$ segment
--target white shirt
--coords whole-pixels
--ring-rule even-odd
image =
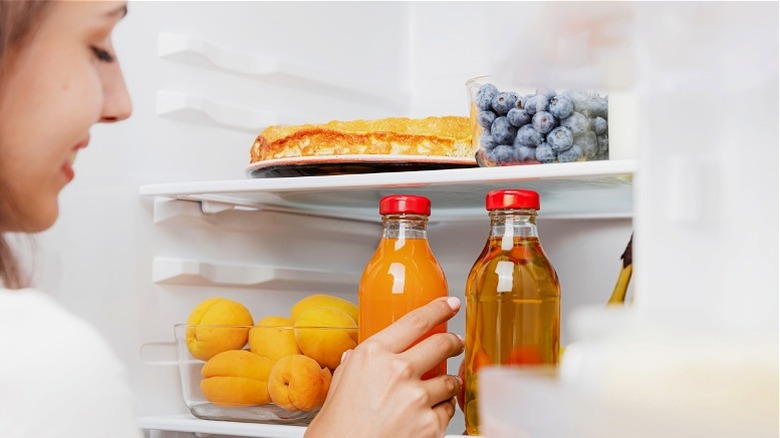
[[[103,337],[89,324],[67,311],[51,297],[35,289],[11,290],[0,288],[0,438],[138,438],[142,435],[135,422],[133,396],[125,369]]]

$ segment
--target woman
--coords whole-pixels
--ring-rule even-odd
[[[127,10],[124,2],[57,2],[0,0],[0,232],[35,233],[49,228],[58,216],[58,192],[74,178],[72,165],[77,154],[89,144],[89,128],[96,123],[114,123],[130,117],[131,104],[111,41],[111,31]],[[140,437],[140,432],[134,425],[133,400],[123,367],[97,331],[72,315],[40,291],[29,288],[8,244],[0,237],[0,423],[0,437]],[[455,410],[454,396],[462,384],[456,376],[442,376],[422,382],[420,375],[436,363],[461,353],[464,341],[454,334],[436,335],[407,350],[428,329],[451,318],[460,308],[459,300],[438,300],[413,312],[348,353],[335,373],[326,404],[307,430],[306,437],[387,436],[441,437]]]

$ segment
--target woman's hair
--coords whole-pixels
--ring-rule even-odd
[[[0,0],[0,84],[9,66],[9,50],[19,47],[35,32],[50,4],[48,0]],[[0,232],[0,285],[14,289],[26,286],[28,281],[22,273],[17,259],[4,235]],[[3,217],[17,210],[16,204],[9,194],[0,171],[0,221]],[[0,170],[3,164],[2,137],[0,137]],[[0,100],[4,97],[0,94]]]

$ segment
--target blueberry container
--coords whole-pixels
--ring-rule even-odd
[[[606,93],[594,90],[557,89],[545,87],[520,87],[500,83],[490,76],[480,76],[466,81],[477,163],[481,166],[495,166],[529,164],[564,163],[579,161],[608,160],[610,156],[609,145],[609,99]]]

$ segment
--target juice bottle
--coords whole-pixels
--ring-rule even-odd
[[[466,285],[466,334],[464,378],[465,392],[465,414],[466,428],[469,435],[479,435],[479,418],[477,410],[477,374],[480,367],[487,365],[557,364],[559,357],[560,329],[560,288],[558,278],[540,244],[536,225],[539,197],[537,193],[529,190],[496,190],[487,194],[486,205],[490,219],[490,233],[486,245],[470,271]]]
[[[409,195],[390,195],[381,199],[379,209],[383,225],[382,236],[375,254],[368,263],[360,280],[358,297],[359,317],[359,343],[380,331],[412,310],[422,306],[439,297],[447,296],[448,288],[444,272],[432,252],[427,237],[427,223],[431,209],[430,202],[426,197]],[[423,375],[423,379],[446,374],[446,360]],[[446,332],[448,324],[444,323],[431,330],[423,339],[433,334]]]

